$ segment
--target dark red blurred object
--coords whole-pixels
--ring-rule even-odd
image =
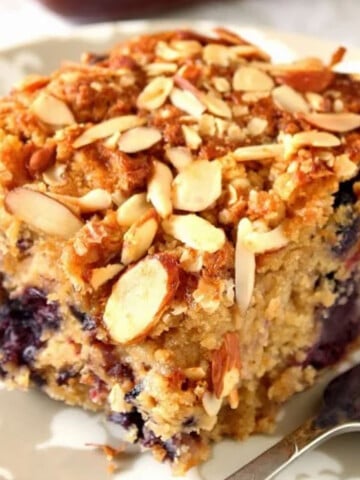
[[[149,17],[187,3],[193,3],[197,0],[102,0],[37,0],[41,3],[56,13],[76,21],[85,22],[112,20],[131,18],[140,18]]]

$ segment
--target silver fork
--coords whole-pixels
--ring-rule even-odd
[[[307,451],[334,436],[349,432],[360,431],[360,364],[359,364],[331,381],[323,392],[323,403],[318,414],[307,420],[304,424],[277,443],[272,447],[233,474],[224,480],[270,480],[294,460]]]

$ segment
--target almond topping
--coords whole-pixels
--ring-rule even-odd
[[[45,171],[42,174],[43,181],[48,185],[51,186],[57,186],[64,185],[65,182],[64,175],[66,169],[66,165],[62,164],[56,163]]]
[[[193,159],[192,155],[188,148],[184,147],[173,147],[166,150],[166,155],[168,159],[171,163],[178,171],[182,171],[185,168],[192,163]]]
[[[333,168],[338,178],[341,182],[348,180],[352,178],[357,174],[359,167],[354,162],[350,160],[349,156],[347,154],[343,154],[336,157],[335,159]]]
[[[247,129],[249,134],[252,136],[256,136],[262,134],[266,129],[268,125],[268,124],[267,120],[259,117],[254,117],[252,118],[251,118],[247,125]]]
[[[306,121],[315,126],[322,129],[340,133],[345,132],[351,131],[360,127],[360,115],[353,113],[310,113],[303,116]]]
[[[137,100],[137,104],[138,108],[142,108],[148,110],[154,110],[162,106],[166,100],[171,91],[173,87],[173,80],[170,78],[161,76],[153,79],[144,89],[139,95]]]
[[[174,88],[171,93],[170,98],[172,104],[181,110],[196,118],[200,117],[203,112],[204,112],[206,108],[195,95],[188,90],[181,90],[177,88]]]
[[[306,113],[310,111],[309,106],[302,95],[295,90],[291,87],[286,85],[281,86],[277,87],[272,90],[272,96],[273,100],[277,107],[287,112],[292,113],[299,113],[297,112]]]
[[[65,239],[75,235],[78,230],[82,228],[83,224],[77,216],[63,204],[43,193],[22,187],[19,187],[9,192],[5,198],[5,205],[7,210],[20,220],[26,223],[32,227],[50,235],[55,235]]]
[[[242,218],[239,223],[237,230],[237,236],[235,252],[235,291],[236,301],[240,309],[241,313],[245,313],[249,307],[253,292],[255,283],[255,273],[256,269],[255,254],[244,246],[243,239],[245,236],[253,231],[252,224],[247,218]]]
[[[222,77],[214,77],[212,81],[213,84],[216,90],[221,93],[229,92],[231,90],[231,86],[229,82],[226,78]]]
[[[125,234],[123,238],[123,244],[121,256],[121,263],[125,265],[135,262],[145,255],[152,244],[158,228],[158,223],[157,216],[154,210],[147,212],[147,213],[130,227]]]
[[[104,267],[94,268],[91,273],[90,283],[92,287],[96,290],[113,278],[120,272],[124,269],[124,266],[120,264],[111,264]]]
[[[75,119],[73,114],[67,105],[61,100],[45,92],[41,92],[31,104],[30,109],[39,119],[45,123],[56,126],[62,126],[69,125],[75,123]]]
[[[192,212],[196,212],[204,210],[214,203],[220,197],[221,193],[222,180],[221,165],[219,161],[215,161],[199,160],[191,164],[175,177],[172,188],[172,198],[174,207],[178,209]]]
[[[184,137],[186,145],[192,150],[195,150],[199,148],[202,143],[202,139],[201,138],[194,128],[186,125],[182,125],[182,130]]]
[[[155,62],[148,65],[144,66],[145,72],[146,70],[147,75],[152,76],[156,76],[168,73],[169,74],[174,73],[177,71],[178,67],[176,63],[166,62]]]
[[[263,145],[258,145],[241,147],[237,149],[233,152],[234,156],[237,161],[243,161],[262,160],[266,159],[279,157],[283,154],[284,150],[283,145],[279,144],[265,144]]]
[[[172,236],[186,245],[197,250],[213,253],[221,249],[225,243],[226,238],[223,230],[214,226],[209,222],[201,217],[193,214],[189,214],[187,215],[171,215],[168,220],[163,221],[162,226],[164,230],[167,234]]]
[[[146,199],[146,193],[139,193],[133,195],[123,202],[119,207],[117,211],[117,221],[121,226],[128,227],[135,223],[138,219],[142,217],[152,208],[150,203]]]
[[[53,145],[48,145],[43,147],[36,151],[32,154],[29,160],[28,166],[29,172],[33,175],[37,174],[41,174],[53,165],[56,159],[56,145],[52,144]]]
[[[226,67],[229,65],[229,49],[223,45],[217,44],[207,44],[203,49],[202,55],[203,55],[204,62],[211,65],[211,64],[219,66]]]
[[[282,225],[280,225],[274,229],[267,232],[259,232],[253,231],[243,236],[241,241],[244,247],[249,250],[255,254],[261,254],[272,250],[276,250],[280,249],[284,247],[289,243],[289,239],[285,236]]]
[[[212,361],[212,380],[214,392],[217,398],[222,398],[230,394],[230,393],[239,381],[240,375],[239,375],[241,364],[240,357],[239,340],[238,335],[234,332],[229,332],[224,335],[224,340],[220,348],[213,352]]]
[[[187,378],[194,380],[200,380],[204,378],[205,378],[206,374],[205,370],[201,367],[189,367],[184,370],[184,373]]]
[[[340,145],[341,143],[340,139],[334,135],[326,132],[321,132],[314,130],[310,131],[300,132],[290,137],[290,150],[295,151],[303,146],[322,147],[335,147]]]
[[[209,111],[215,115],[226,118],[231,119],[232,115],[231,109],[227,103],[221,99],[210,94],[207,94],[202,96],[202,100],[203,102],[206,106]]]
[[[73,148],[80,148],[87,145],[92,143],[98,140],[110,137],[115,134],[118,134],[135,127],[140,126],[144,124],[146,120],[135,115],[125,115],[123,116],[115,117],[104,121],[91,127],[83,132],[73,143]]]
[[[105,307],[104,322],[112,339],[122,344],[133,343],[147,335],[160,319],[162,313],[175,294],[178,284],[178,268],[175,261],[169,255],[164,255],[157,257],[148,257],[141,261],[122,275],[115,285]]]
[[[153,173],[149,181],[147,198],[152,204],[161,217],[165,218],[172,213],[171,192],[171,186],[173,178],[170,168],[162,162],[154,161],[153,164]]]
[[[178,60],[181,56],[181,55],[180,51],[176,50],[175,48],[171,48],[167,43],[163,41],[159,41],[156,45],[155,52],[156,56],[161,58],[164,60],[170,61],[170,62]]]
[[[247,92],[260,91],[270,91],[274,86],[274,81],[269,75],[262,71],[256,68],[248,66],[240,66],[236,71],[233,78],[233,87],[235,91],[243,91]]]
[[[90,191],[86,194],[78,198],[77,201],[81,211],[85,213],[88,212],[92,212],[100,210],[104,210],[110,208],[112,205],[112,198],[110,193],[103,189],[98,188]]]
[[[209,392],[205,392],[202,398],[202,403],[205,411],[209,416],[213,417],[217,416],[221,408],[222,404],[222,398],[217,398],[213,393]]]
[[[134,153],[145,150],[151,147],[157,143],[161,140],[162,136],[161,132],[157,129],[152,127],[137,127],[132,129],[125,132],[120,138],[118,145],[120,151],[127,153]]]

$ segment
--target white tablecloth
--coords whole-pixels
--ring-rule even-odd
[[[187,18],[208,19],[242,25],[261,25],[292,32],[305,33],[335,40],[340,43],[360,46],[360,32],[358,19],[360,18],[360,0],[226,0],[218,1],[204,0],[204,3],[172,11],[168,14],[163,14],[161,18]],[[69,22],[47,11],[33,0],[0,0],[0,48],[31,39],[43,35],[54,34],[65,31],[72,27]],[[72,0],[75,2],[87,0]]]

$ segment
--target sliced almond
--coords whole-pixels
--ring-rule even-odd
[[[192,93],[188,90],[182,90],[174,87],[170,95],[170,99],[173,105],[187,113],[195,118],[199,118],[206,108],[202,102]]]
[[[174,61],[178,60],[181,56],[181,52],[180,51],[170,47],[166,42],[162,41],[158,41],[156,44],[155,53],[157,57],[159,57],[164,60],[169,61]]]
[[[204,378],[205,378],[206,374],[205,370],[201,367],[189,367],[184,370],[184,373],[186,377],[192,380],[200,380]]]
[[[172,213],[171,192],[171,186],[173,178],[170,168],[162,162],[154,161],[153,164],[153,173],[148,183],[148,189],[147,198],[153,205],[156,210],[162,218],[166,218]]]
[[[338,178],[341,182],[346,181],[354,177],[357,173],[359,169],[358,165],[351,161],[347,154],[343,154],[336,157],[335,159],[333,168]]]
[[[202,398],[202,404],[206,413],[210,416],[213,417],[217,416],[221,408],[222,404],[222,398],[219,398],[211,392],[205,392]]]
[[[144,89],[139,95],[137,100],[137,104],[138,108],[142,108],[148,110],[154,110],[162,106],[165,102],[171,91],[173,87],[173,80],[170,78],[161,76],[153,79]]]
[[[200,160],[192,163],[176,176],[173,182],[172,189],[172,199],[174,207],[178,209],[193,212],[198,212],[204,210],[214,203],[221,196],[222,176],[221,165],[219,161],[214,161]]]
[[[261,254],[269,251],[276,250],[280,249],[286,246],[289,242],[289,240],[284,233],[282,225],[280,225],[274,229],[267,232],[258,232],[254,231],[250,232],[242,237],[242,243],[244,247],[250,251],[255,254]]]
[[[94,189],[90,191],[86,194],[79,198],[77,202],[79,206],[81,211],[85,213],[87,212],[91,212],[108,209],[112,206],[112,197],[110,193],[103,189],[97,188],[99,189]]]
[[[168,159],[171,163],[178,171],[182,171],[185,168],[192,163],[193,159],[192,155],[189,149],[185,147],[173,147],[166,150],[166,155]]]
[[[269,75],[262,71],[256,68],[248,66],[240,66],[236,71],[233,77],[233,87],[235,91],[243,91],[247,92],[260,91],[270,91],[274,86],[274,81]]]
[[[96,290],[113,278],[125,268],[122,264],[111,264],[104,267],[94,268],[91,272],[90,285]]]
[[[182,56],[183,57],[187,57],[195,55],[201,52],[202,50],[202,46],[198,41],[194,40],[174,40],[171,42],[171,46],[180,52],[181,52]]]
[[[322,132],[315,130],[310,131],[300,132],[290,137],[291,150],[295,151],[303,146],[322,147],[327,148],[339,146],[341,143],[340,139],[336,136],[332,134],[326,132]]]
[[[268,126],[268,123],[266,119],[258,117],[254,117],[252,118],[251,118],[247,125],[247,129],[249,134],[252,136],[256,136],[260,135],[265,131]]]
[[[73,114],[67,105],[61,100],[47,93],[42,91],[35,99],[32,103],[30,109],[40,120],[48,124],[56,126],[62,126],[69,125],[75,123],[75,119]]]
[[[211,94],[207,94],[202,96],[202,100],[204,104],[205,104],[208,110],[215,115],[225,118],[230,119],[232,116],[232,112],[230,106],[223,100],[222,99]]]
[[[227,332],[224,336],[223,342],[219,349],[218,349],[213,352],[211,366],[212,380],[214,392],[217,398],[222,398],[229,395],[233,389],[238,384],[240,376],[239,373],[241,365],[240,355],[239,340],[238,336],[236,332]]]
[[[216,136],[216,127],[215,118],[213,115],[207,114],[203,114],[199,120],[199,131],[200,135]]]
[[[150,203],[147,201],[146,197],[147,197],[146,193],[139,193],[133,195],[123,202],[119,207],[117,211],[117,221],[120,225],[125,227],[129,227],[142,217],[152,208]]]
[[[120,138],[118,145],[120,151],[127,153],[134,153],[145,150],[151,147],[157,143],[162,139],[162,135],[160,131],[153,127],[136,127],[126,131]]]
[[[267,61],[271,59],[268,54],[261,50],[257,46],[251,45],[238,45],[236,46],[229,47],[229,55],[232,61],[238,61],[242,58],[246,58],[248,57],[255,56]]]
[[[318,111],[324,110],[325,106],[325,101],[323,96],[317,93],[311,92],[307,92],[306,91],[305,96],[308,102],[313,110]]]
[[[240,147],[233,152],[234,157],[238,161],[243,161],[262,160],[272,158],[276,158],[282,156],[284,149],[283,145],[279,144],[262,144],[264,145],[259,145]]]
[[[305,113],[309,112],[310,109],[308,104],[302,95],[291,87],[286,85],[282,85],[273,89],[271,94],[274,102],[278,108],[290,113],[296,113],[298,112]]]
[[[112,339],[121,344],[126,344],[135,342],[147,335],[160,319],[162,313],[175,294],[178,284],[178,269],[176,264],[169,255],[158,257],[147,257],[125,272],[116,283],[106,304],[104,315],[104,322]]]
[[[55,163],[55,164],[42,173],[42,178],[45,183],[50,186],[57,186],[64,185],[65,181],[64,174],[66,169],[66,165],[64,164]]]
[[[250,305],[255,283],[255,277],[256,265],[254,252],[245,247],[243,243],[243,239],[245,236],[253,231],[252,223],[246,218],[242,218],[239,223],[237,230],[237,236],[235,252],[235,293],[236,301],[240,309],[241,313],[245,313]]]
[[[146,120],[135,115],[125,115],[123,116],[115,117],[104,121],[89,128],[82,133],[73,143],[73,148],[80,148],[101,139],[107,138],[115,134],[118,134],[135,127],[143,125],[146,121]]]
[[[203,49],[202,54],[204,62],[211,65],[215,65],[225,67],[229,66],[229,48],[223,45],[219,44],[207,44]]]
[[[310,113],[305,115],[301,118],[303,118],[312,125],[322,129],[340,133],[351,131],[356,129],[360,127],[360,115],[353,113]]]
[[[186,215],[172,215],[167,220],[163,221],[162,226],[164,230],[167,234],[172,236],[186,245],[197,250],[213,253],[221,249],[225,243],[226,239],[225,234],[223,230],[214,226],[209,222],[201,217],[193,214]]]
[[[195,150],[199,148],[202,143],[202,139],[201,138],[194,128],[186,125],[182,125],[182,130],[184,137],[186,145],[192,150]]]
[[[226,78],[222,77],[214,77],[212,80],[212,82],[216,90],[221,93],[229,92],[231,90],[231,86],[229,82]]]
[[[145,72],[146,70],[147,75],[152,76],[157,76],[159,75],[175,73],[177,71],[178,67],[176,63],[168,62],[155,62],[144,66]]]
[[[151,210],[133,224],[125,234],[123,238],[123,243],[121,255],[121,263],[125,265],[135,262],[145,255],[152,244],[158,228],[158,223],[157,216],[154,210]]]
[[[43,193],[22,187],[19,187],[6,194],[5,201],[6,209],[17,218],[32,227],[50,235],[55,235],[65,239],[72,237],[78,230],[82,228],[83,224],[77,216],[63,204]]]

